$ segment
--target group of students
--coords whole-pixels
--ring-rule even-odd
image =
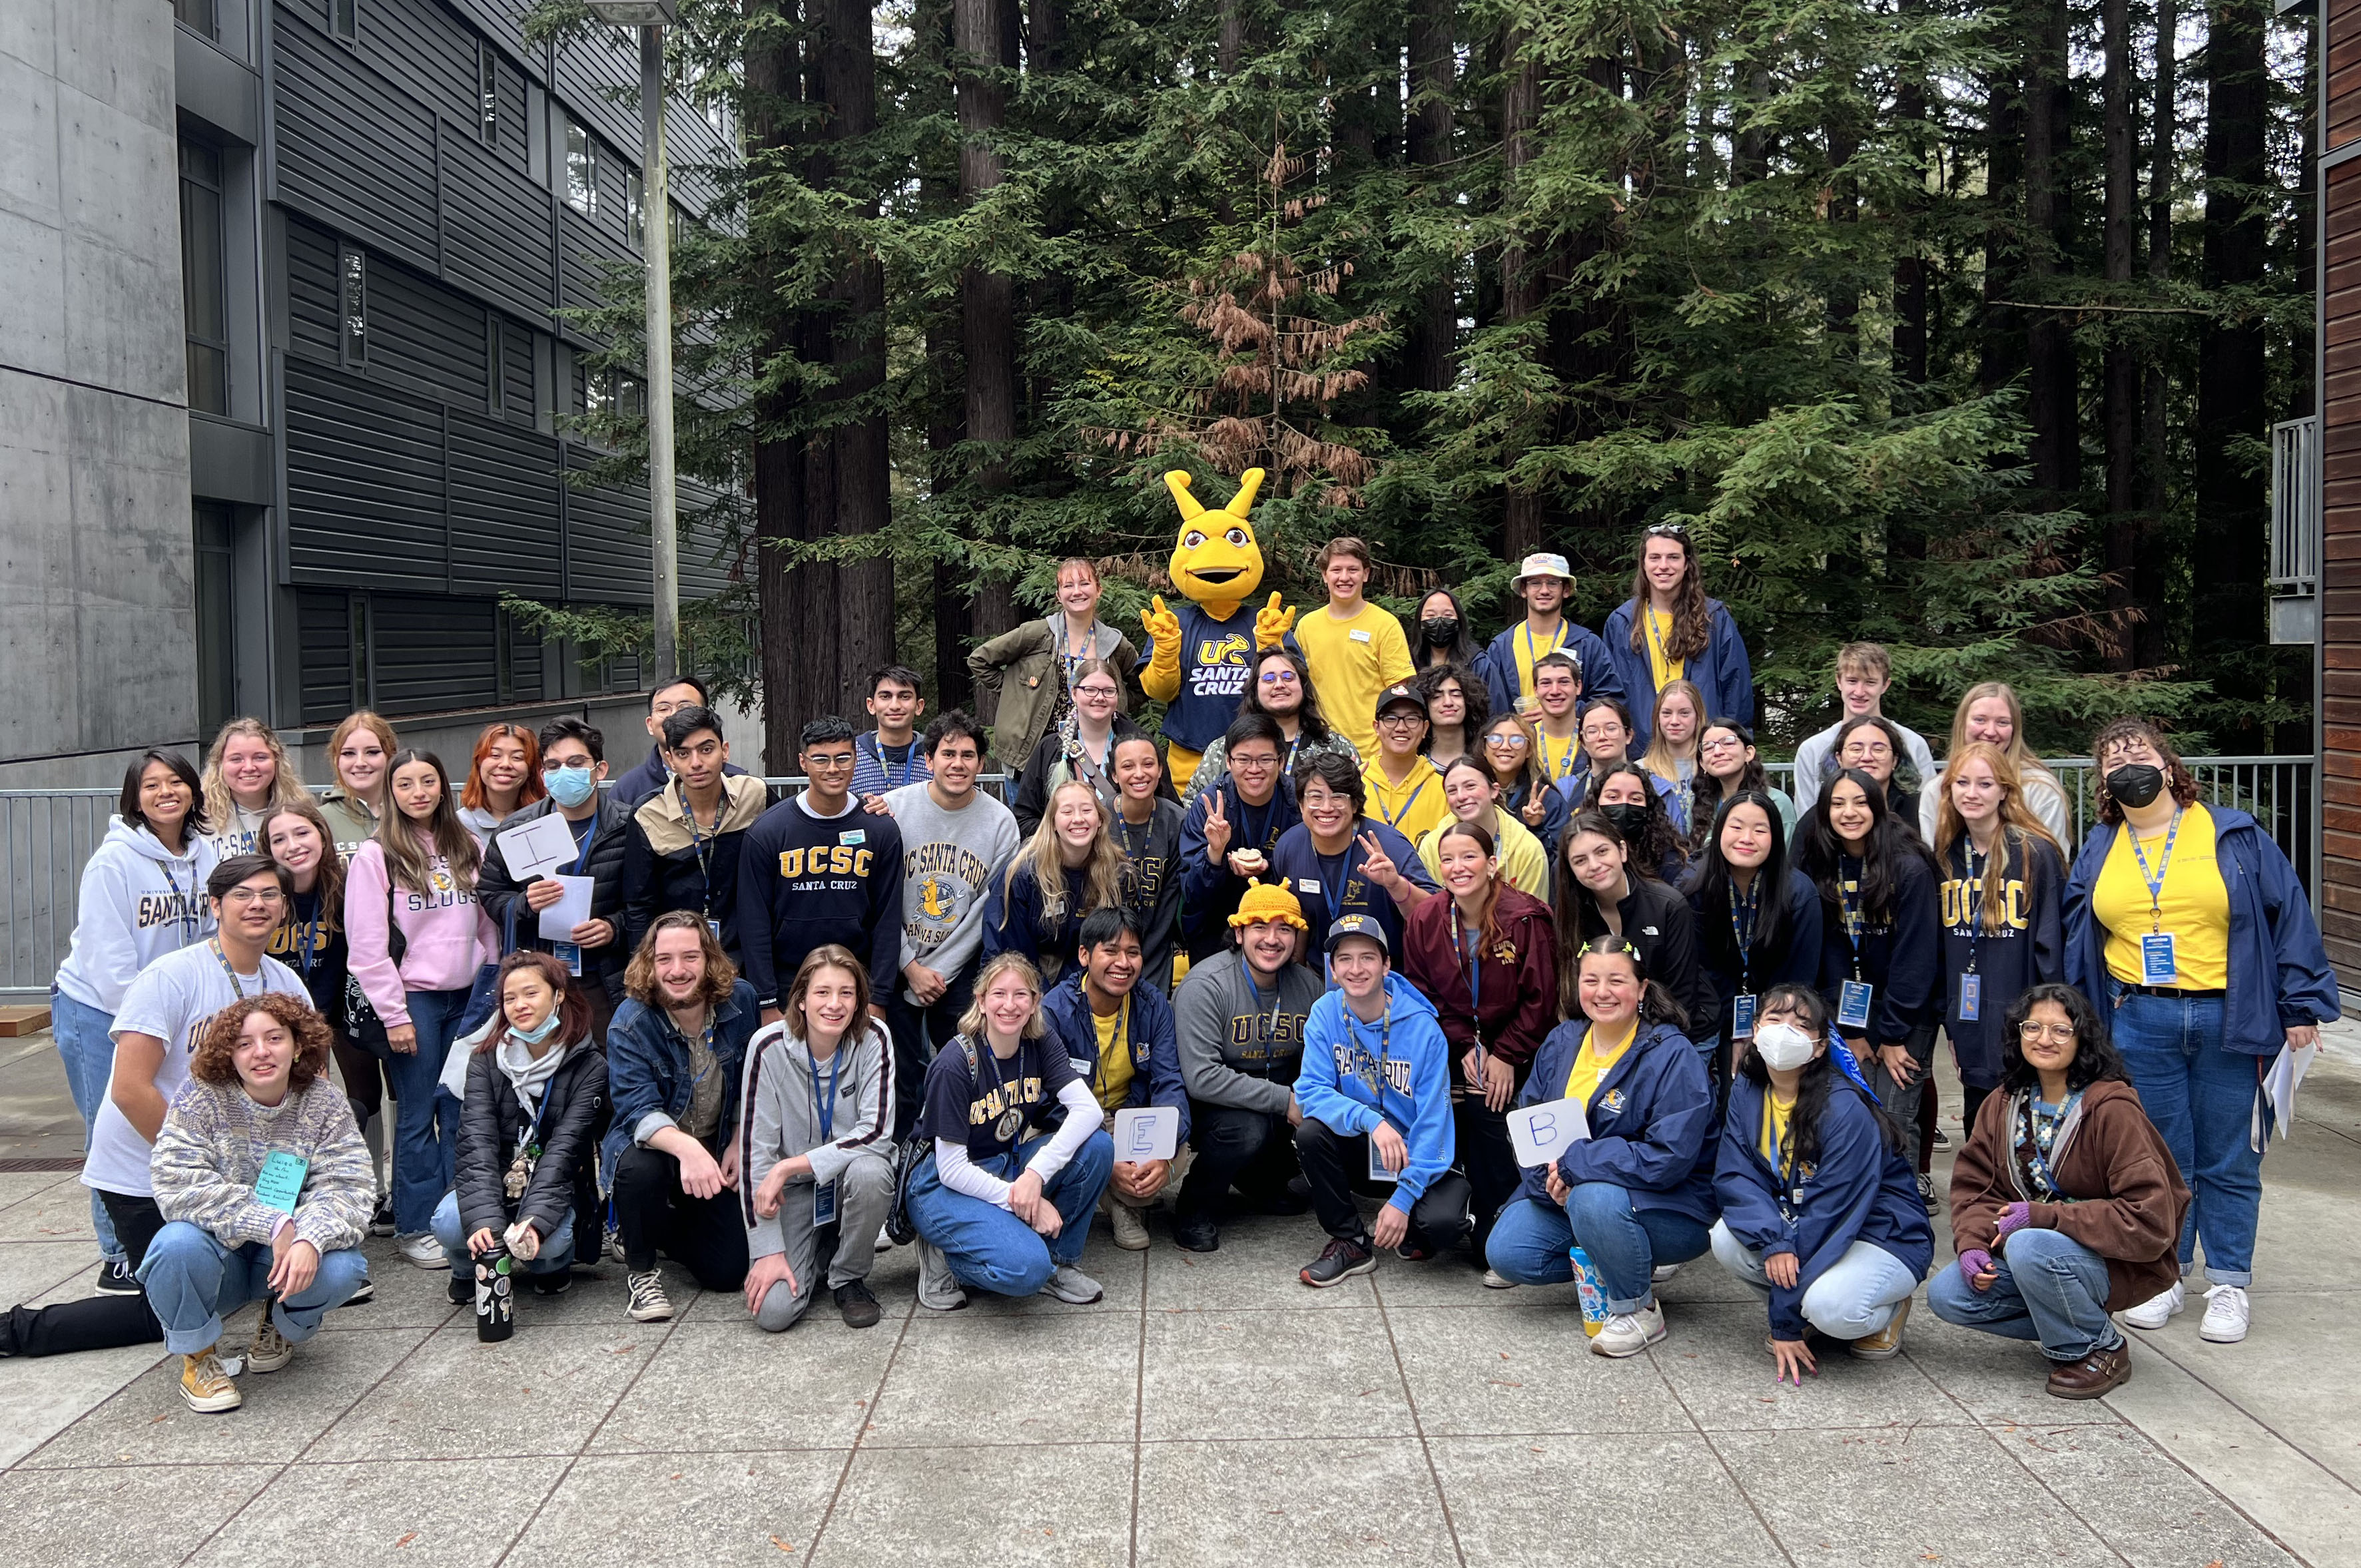
[[[2150,1329],[2180,1311],[2199,1235],[2206,1242],[2208,1339],[2244,1337],[2263,1140],[2248,1137],[2261,1068],[2337,1015],[2336,988],[2292,867],[2249,816],[2207,803],[2158,729],[2119,718],[2096,736],[2098,825],[2069,862],[2064,791],[2026,751],[2015,694],[1987,683],[1961,699],[1945,761],[1878,710],[1891,674],[1882,648],[1849,644],[1835,671],[1843,717],[1798,748],[1793,795],[1772,788],[1755,748],[1745,646],[1677,527],[1643,537],[1631,597],[1598,636],[1566,620],[1567,564],[1535,555],[1515,580],[1527,614],[1478,652],[1455,597],[1429,595],[1415,635],[1361,597],[1372,562],[1357,540],[1333,541],[1319,563],[1332,598],[1274,647],[1238,653],[1243,695],[1224,730],[1185,758],[1126,717],[1142,656],[1099,620],[1096,570],[1066,562],[1054,613],[974,651],[978,685],[1001,696],[994,735],[958,709],[928,718],[919,676],[890,665],[870,679],[867,729],[832,717],[805,726],[785,799],[730,764],[724,726],[689,678],[651,695],[648,758],[609,784],[602,734],[579,719],[487,727],[462,778],[364,712],[335,729],[333,788],[315,804],[266,726],[233,721],[199,773],[164,751],[134,762],[56,988],[56,1036],[90,1138],[101,1296],[7,1315],[0,1354],[164,1339],[196,1409],[237,1403],[216,1348],[223,1314],[257,1297],[274,1303],[243,1365],[270,1371],[332,1307],[367,1298],[364,1232],[468,1296],[478,1260],[501,1255],[545,1294],[611,1249],[622,1255],[631,1318],[670,1317],[663,1260],[783,1331],[827,1288],[846,1323],[874,1324],[873,1256],[914,1239],[922,1306],[956,1310],[972,1290],[1099,1299],[1079,1260],[1094,1213],[1132,1250],[1163,1203],[1178,1247],[1211,1252],[1236,1212],[1312,1213],[1326,1237],[1305,1286],[1462,1249],[1492,1288],[1585,1279],[1595,1351],[1624,1356],[1664,1336],[1653,1281],[1707,1251],[1763,1294],[1780,1375],[1812,1370],[1811,1333],[1887,1356],[1933,1264],[1930,1060],[1938,1029],[1959,1061],[1967,1132],[1949,1192],[1960,1256],[1929,1288],[1938,1315],[2043,1344],[2055,1394],[2092,1398],[2129,1371],[2110,1312]],[[1510,1113],[1567,1102],[1585,1131],[1545,1165],[1520,1164]],[[1123,1110],[1161,1113],[1170,1153],[1114,1146]],[[994,750],[1016,763],[1008,803],[978,785]]]

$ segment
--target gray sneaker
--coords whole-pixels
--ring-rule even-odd
[[[917,1296],[919,1305],[938,1311],[955,1311],[968,1307],[969,1300],[941,1250],[932,1244],[922,1239],[918,1243],[919,1266]]]
[[[1104,1299],[1104,1290],[1099,1283],[1071,1266],[1058,1266],[1040,1292],[1068,1304],[1093,1304]]]

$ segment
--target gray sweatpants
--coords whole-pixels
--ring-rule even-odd
[[[839,1241],[826,1272],[830,1290],[865,1277],[874,1263],[874,1241],[890,1211],[895,1173],[889,1145],[884,1150],[865,1149],[853,1157],[837,1179],[839,1217],[834,1227]],[[818,1234],[812,1222],[813,1183],[804,1179],[786,1185],[778,1219],[794,1284],[783,1280],[771,1287],[755,1315],[758,1327],[777,1333],[790,1327],[807,1312],[816,1293]]]

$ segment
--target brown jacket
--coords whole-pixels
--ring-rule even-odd
[[[1989,1248],[2002,1212],[2012,1202],[2028,1201],[2032,1226],[2059,1231],[2106,1259],[2109,1282],[2106,1310],[2125,1310],[2162,1292],[2179,1279],[2177,1244],[2191,1197],[2172,1157],[2129,1082],[2100,1080],[2086,1087],[2076,1113],[2059,1132],[2051,1157],[2055,1182],[2067,1201],[2036,1202],[2013,1147],[2027,1092],[1994,1093],[1986,1099],[1954,1168],[1949,1187],[1956,1249]]]

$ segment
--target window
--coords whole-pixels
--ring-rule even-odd
[[[359,0],[328,0],[329,24],[331,34],[347,43],[357,41]]]
[[[487,312],[488,385],[488,411],[496,418],[505,412],[505,382],[504,321],[499,315]]]
[[[710,128],[726,140],[730,136],[727,107],[720,98],[708,98],[703,106],[704,115]]]
[[[597,205],[597,174],[596,144],[589,132],[578,124],[568,121],[566,129],[565,198],[568,205],[586,216],[595,215]]]
[[[613,410],[617,417],[623,420],[642,420],[646,413],[645,384],[641,379],[618,373],[614,378]]]
[[[645,244],[644,212],[644,181],[640,170],[631,170],[625,171],[625,226],[627,237],[632,246],[643,248]]]
[[[366,366],[368,357],[366,256],[357,247],[346,246],[340,248],[339,269],[342,319],[340,360],[347,368]]]
[[[173,0],[174,14],[180,23],[209,39],[218,39],[217,0]]]
[[[227,504],[202,501],[194,504],[196,663],[201,731],[209,734],[238,712],[235,674],[235,513]]]
[[[488,40],[478,40],[478,62],[479,132],[481,139],[488,143],[496,143],[498,138],[498,67],[497,55]]]
[[[203,144],[183,139],[179,146],[188,406],[215,415],[228,412],[226,315],[221,164],[219,151]]]

